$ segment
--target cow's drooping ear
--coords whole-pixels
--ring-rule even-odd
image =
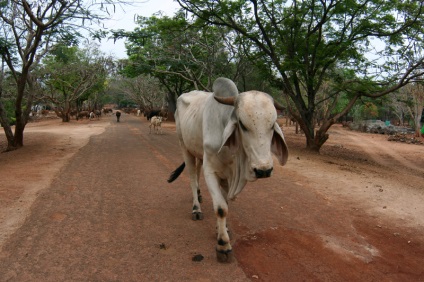
[[[221,151],[222,147],[227,146],[230,150],[231,153],[235,153],[238,149],[239,143],[237,129],[236,131],[237,125],[237,120],[233,118],[232,117],[226,126],[223,133],[222,143],[220,147],[219,151]]]
[[[284,138],[284,136],[278,123],[274,123],[274,132],[271,145],[271,152],[277,157],[279,162],[282,166],[286,164],[288,157],[288,148]]]

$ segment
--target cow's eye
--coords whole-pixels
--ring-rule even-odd
[[[240,126],[243,131],[247,131],[247,129],[241,121],[239,121]]]

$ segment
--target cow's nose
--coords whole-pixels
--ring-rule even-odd
[[[263,178],[270,177],[271,175],[271,171],[272,173],[273,168],[271,168],[266,170],[256,169],[255,167],[254,171],[257,178]]]

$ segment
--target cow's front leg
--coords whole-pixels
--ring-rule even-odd
[[[232,258],[232,248],[230,243],[230,239],[227,228],[226,223],[226,219],[228,212],[228,206],[224,199],[224,201],[214,207],[215,212],[217,216],[217,243],[216,250],[217,260],[220,262],[231,262]]]
[[[232,259],[232,249],[229,236],[226,225],[226,218],[228,214],[228,205],[220,187],[220,180],[215,173],[211,172],[206,168],[204,168],[205,180],[207,184],[208,188],[213,201],[214,210],[217,217],[217,241],[216,250],[217,260],[220,262],[230,262]]]

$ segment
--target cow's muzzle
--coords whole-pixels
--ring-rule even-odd
[[[271,168],[266,170],[256,169],[256,168],[254,169],[255,175],[258,178],[265,178],[270,177],[272,172],[273,168]]]

